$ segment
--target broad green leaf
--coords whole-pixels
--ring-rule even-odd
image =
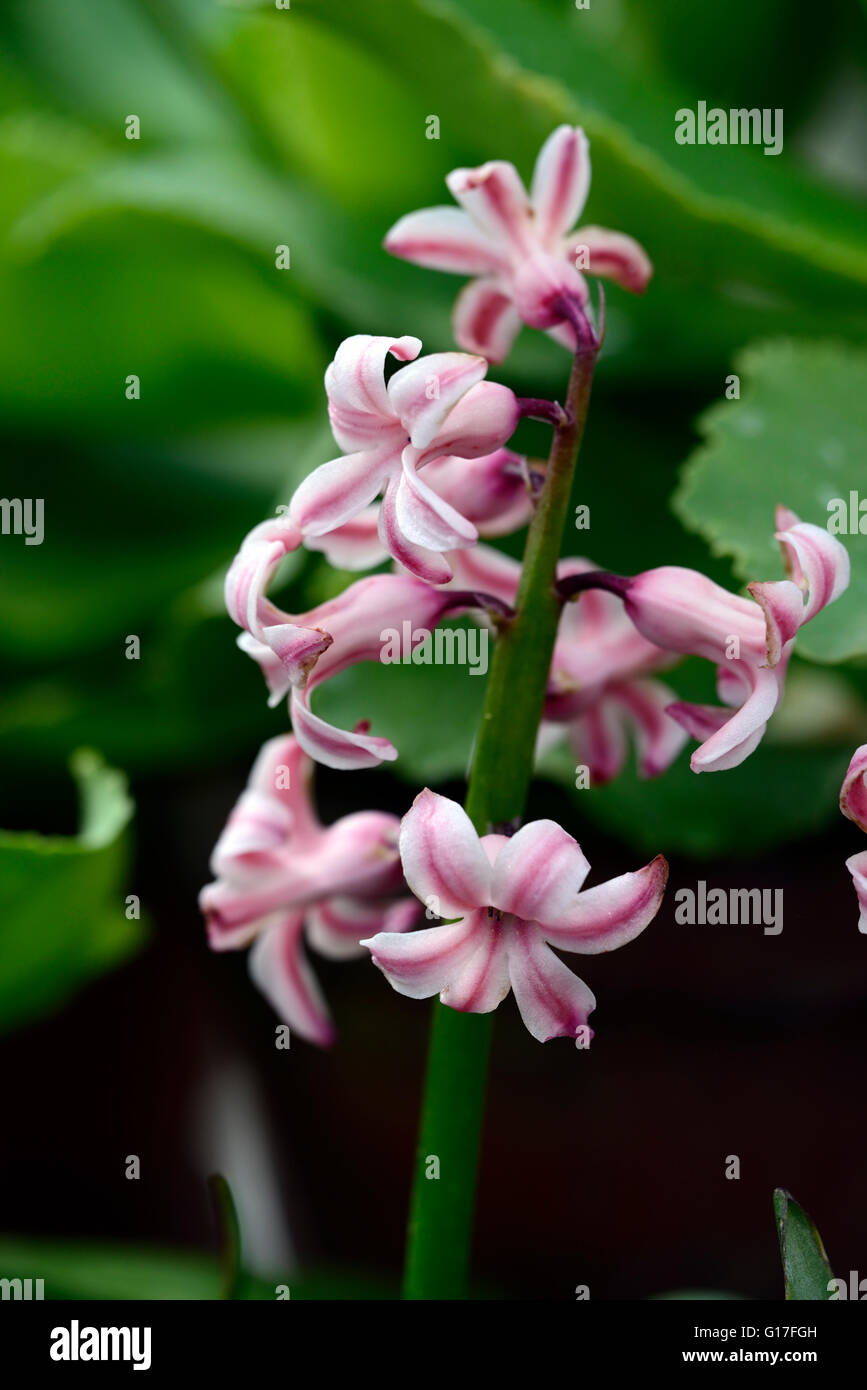
[[[124,894],[128,855],[125,832],[133,810],[122,773],[106,766],[98,754],[82,749],[71,761],[81,800],[81,823],[78,835],[68,838],[25,832],[0,832],[0,1027],[9,1027],[56,1005],[91,978],[118,963],[142,942],[142,922],[126,918]]]
[[[777,1188],[774,1192],[774,1210],[783,1268],[786,1301],[831,1301],[830,1283],[834,1277],[819,1233],[812,1219],[785,1189]]]
[[[448,120],[461,130],[468,154],[513,159],[526,174],[542,140],[559,120],[582,122],[592,139],[596,176],[588,210],[589,220],[629,230],[647,245],[658,271],[654,292],[628,312],[640,332],[643,313],[653,314],[653,294],[674,287],[700,293],[709,286],[722,296],[765,301],[787,320],[786,303],[829,317],[857,337],[865,336],[858,319],[867,303],[867,252],[863,236],[863,215],[854,202],[814,184],[784,156],[770,158],[751,146],[683,147],[674,141],[674,115],[684,95],[621,60],[616,46],[593,41],[574,6],[551,11],[525,0],[462,0],[462,5],[406,0],[396,21],[394,7],[376,0],[358,6],[351,0],[333,0],[326,6],[298,0],[297,10],[352,36],[401,72],[436,112],[447,104]]]
[[[829,663],[867,654],[867,507],[860,516],[865,534],[857,532],[859,500],[867,502],[867,353],[830,342],[771,341],[750,346],[735,359],[734,370],[741,380],[740,399],[719,401],[698,422],[706,439],[687,464],[673,505],[682,522],[703,534],[716,554],[731,556],[736,574],[744,581],[782,578],[782,567],[773,538],[775,507],[782,502],[804,520],[823,526],[830,522],[835,498],[843,501],[849,515],[850,494],[855,492],[856,533],[838,537],[850,552],[851,580],[848,591],[803,628],[797,639],[798,654]]]
[[[702,859],[736,853],[748,856],[819,830],[837,819],[839,788],[851,751],[781,747],[765,742],[740,767],[719,773],[695,774],[690,770],[687,749],[667,772],[652,780],[640,780],[632,765],[607,786],[575,789],[575,758],[561,745],[546,753],[538,772],[572,790],[576,815],[648,853],[676,853]]]
[[[130,1245],[48,1241],[9,1236],[0,1238],[0,1278],[43,1279],[45,1300],[128,1300],[161,1301],[218,1300],[220,1292],[220,1274],[216,1257],[184,1251],[159,1249]],[[397,1297],[396,1290],[378,1277],[350,1271],[323,1269],[295,1275],[276,1274],[271,1278],[242,1273],[238,1293],[242,1300],[268,1301],[276,1299],[278,1286],[289,1286],[291,1300],[379,1300]]]

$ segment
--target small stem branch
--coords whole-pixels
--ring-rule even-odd
[[[624,599],[632,582],[631,578],[600,570],[595,570],[569,575],[558,581],[555,587],[560,598],[567,602],[582,592],[593,589],[601,589],[612,593]]]
[[[548,466],[529,528],[514,618],[504,626],[496,642],[466,800],[466,810],[479,834],[522,817],[533,770],[535,748],[562,601],[555,589],[556,568],[570,497],[574,469],[586,419],[598,345],[585,335],[573,363],[565,409],[556,427]],[[493,1015],[461,1013],[436,1002],[410,1221],[404,1296],[408,1299],[460,1299],[466,1296],[477,1167]],[[433,1158],[438,1159],[439,1177],[431,1175]]]

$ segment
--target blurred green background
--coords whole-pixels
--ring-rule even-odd
[[[350,332],[417,333],[429,352],[450,347],[449,314],[460,280],[392,261],[379,243],[402,212],[449,200],[442,179],[453,166],[510,158],[527,178],[541,141],[562,120],[584,124],[592,142],[593,182],[585,220],[630,232],[646,246],[657,272],[643,300],[610,289],[607,339],[574,500],[591,505],[591,528],[563,544],[625,573],[663,562],[696,565],[731,585],[781,574],[770,522],[779,500],[821,524],[829,499],[867,485],[867,310],[865,14],[855,0],[829,0],[819,17],[807,0],[730,0],[723,9],[681,1],[595,0],[587,11],[560,0],[295,0],[290,6],[191,0],[8,0],[0,16],[0,418],[5,496],[45,498],[44,544],[0,536],[0,754],[4,768],[0,846],[0,1027],[38,1016],[141,944],[151,910],[132,916],[125,901],[131,807],[120,770],[152,805],[181,778],[239,777],[262,740],[285,726],[285,712],[266,710],[259,671],[237,652],[221,600],[221,576],[246,530],[287,499],[305,472],[333,454],[321,375],[338,342]],[[867,736],[867,537],[851,536],[852,591],[802,636],[784,711],[763,748],[736,772],[695,779],[685,757],[658,784],[640,784],[631,772],[611,787],[573,797],[575,812],[636,849],[742,859],[836,826],[841,858],[861,847],[838,819],[836,792],[851,749]],[[358,781],[359,801],[404,804],[420,782],[453,783],[465,770],[482,691],[447,669],[370,667],[348,672],[321,694],[323,711],[372,720],[402,751],[397,768]],[[674,111],[697,103],[784,109],[785,151],[774,159],[758,148],[677,146]],[[491,374],[527,396],[561,393],[569,362],[556,345],[526,329],[512,358]],[[299,611],[348,582],[311,555],[296,562],[280,598]],[[688,699],[710,696],[710,673],[687,662],[671,680]],[[569,795],[571,758],[546,762],[551,798]],[[356,794],[326,779],[326,812]],[[544,429],[525,425],[521,439],[530,452],[545,450]],[[74,767],[85,809],[78,822],[67,762],[82,747]],[[740,400],[723,399],[731,372],[740,375]],[[275,266],[279,246],[289,246],[290,269]],[[439,140],[426,139],[430,115],[439,117]],[[126,659],[129,637],[140,638],[139,659]]]

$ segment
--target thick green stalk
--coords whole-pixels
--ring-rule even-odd
[[[596,354],[595,350],[579,353],[573,362],[563,422],[555,430],[548,467],[535,514],[529,528],[514,618],[503,626],[495,647],[466,799],[466,809],[479,834],[522,816],[532,776],[534,753],[561,606],[553,586],[576,461],[586,419]],[[478,1156],[493,1016],[462,1013],[435,1003],[425,1097],[410,1220],[404,1297],[411,1300],[460,1299],[466,1296]]]

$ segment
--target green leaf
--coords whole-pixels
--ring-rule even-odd
[[[26,832],[0,832],[0,1027],[9,1027],[59,1004],[82,984],[118,963],[139,945],[142,939],[142,923],[125,917],[124,883],[128,854],[125,832],[133,810],[123,774],[106,766],[99,754],[83,749],[72,758],[72,770],[79,786],[82,825],[77,836],[66,838]]]
[[[316,692],[313,702],[317,714],[342,727],[352,728],[360,719],[371,719],[371,733],[388,736],[400,752],[396,762],[389,765],[400,778],[416,784],[433,784],[466,777],[474,737],[481,715],[485,684],[484,675],[472,675],[469,666],[443,665],[405,665],[366,663],[343,672]],[[449,622],[448,627],[459,629],[465,622]]]
[[[779,1188],[774,1190],[773,1202],[785,1282],[785,1297],[787,1301],[831,1301],[831,1290],[829,1286],[834,1277],[818,1230],[810,1217],[785,1189]]]
[[[864,460],[867,455],[867,353],[829,342],[770,341],[749,346],[735,359],[734,370],[741,380],[741,399],[719,401],[698,422],[706,440],[688,462],[672,505],[683,523],[705,536],[715,554],[731,555],[736,574],[745,581],[782,578],[782,567],[773,537],[775,507],[782,502],[807,522],[827,525],[831,500],[842,498],[848,511],[850,492],[865,486]],[[798,654],[828,663],[867,654],[867,535],[840,535],[849,552],[853,573],[848,591],[804,628],[797,638]]]
[[[0,1238],[0,1278],[45,1279],[45,1300],[129,1300],[162,1301],[216,1300],[220,1298],[221,1276],[216,1258],[203,1254],[119,1244],[95,1244],[73,1241],[57,1242],[10,1236]],[[316,1269],[299,1275],[267,1277],[241,1273],[238,1293],[241,1300],[274,1301],[278,1286],[288,1285],[292,1300],[379,1300],[396,1298],[396,1289],[380,1278],[352,1271]]]
[[[562,745],[547,752],[538,771],[571,790],[577,814],[647,853],[676,853],[701,859],[730,854],[753,855],[794,838],[818,831],[836,817],[839,788],[850,754],[845,751],[781,747],[765,742],[739,767],[724,772],[698,775],[691,771],[686,750],[662,777],[641,781],[632,765],[607,786],[575,790],[575,757]]]

